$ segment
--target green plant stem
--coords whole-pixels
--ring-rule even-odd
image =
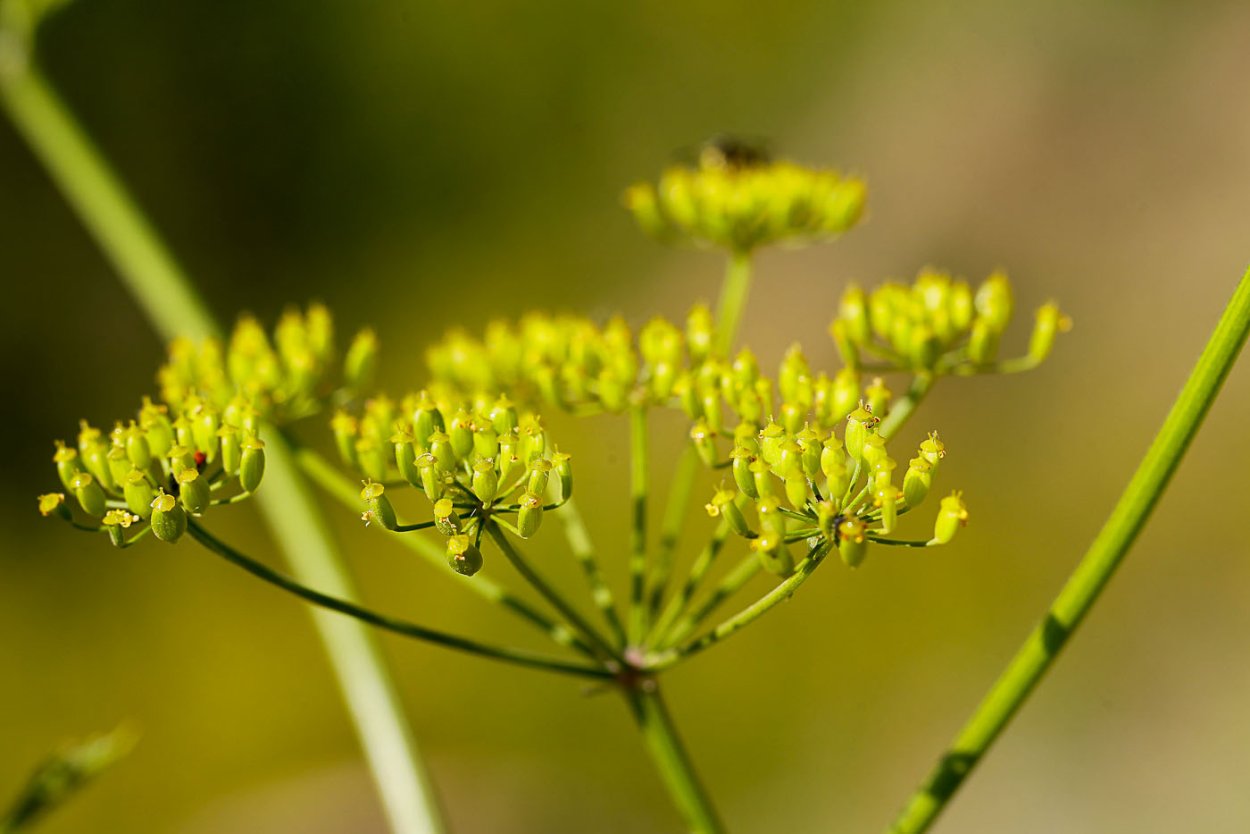
[[[1149,517],[1211,405],[1250,332],[1250,270],[1238,286],[1197,363],[1162,426],[1095,540],[1044,616],[1014,656],[931,773],[889,829],[892,834],[917,834],[927,830],[1044,676],[1101,593]]]
[[[797,565],[793,573],[758,600],[687,646],[668,650],[649,656],[646,665],[648,671],[657,672],[671,667],[725,639],[749,625],[779,604],[788,600],[821,564],[832,546],[830,542],[822,541]]]
[[[575,649],[589,656],[594,656],[594,650],[566,626],[549,618],[499,584],[480,574],[457,584],[469,591],[503,607],[538,628],[557,644]],[[362,505],[357,484],[338,470],[321,455],[310,449],[297,446],[295,454],[296,461],[304,475],[342,505],[357,511]],[[424,536],[395,536],[393,540],[412,551],[437,568],[445,571],[447,566],[445,550]]]
[[[725,357],[729,356],[736,338],[749,293],[752,274],[752,262],[750,253],[735,252],[731,254],[726,273],[722,284],[718,306],[714,348],[717,355]]]
[[[912,415],[931,389],[935,379],[934,375],[929,372],[920,372],[914,376],[906,394],[891,405],[887,415],[878,426],[878,432],[883,438],[892,438],[902,427]]]
[[[671,575],[674,554],[689,512],[695,482],[701,462],[696,449],[692,444],[684,448],[679,458],[671,483],[665,512],[650,578],[650,589],[648,595],[648,618],[653,621],[660,609]]]
[[[668,649],[688,638],[706,618],[742,588],[763,569],[759,560],[752,552],[730,571],[708,597],[677,622],[670,632],[660,643],[663,648]]]
[[[720,834],[724,829],[707,793],[699,780],[654,679],[643,679],[635,686],[623,690],[644,739],[645,745],[667,790],[677,806],[689,830],[694,834]]]
[[[545,578],[540,575],[512,543],[496,523],[490,523],[485,526],[489,535],[519,574],[554,608],[558,611],[580,636],[589,643],[602,659],[618,664],[624,663],[621,654],[604,639],[591,624],[584,619]]]
[[[645,590],[647,558],[646,543],[647,538],[648,462],[647,414],[644,406],[635,406],[629,411],[631,464],[630,473],[631,525],[631,549],[629,563],[630,585],[630,601],[628,619],[628,640],[631,645],[640,645],[646,630]]]
[[[602,574],[593,544],[574,498],[570,497],[558,514],[571,551],[581,567],[586,578],[593,602],[601,613],[618,647],[623,648],[627,642],[623,624],[617,612],[613,594]]]
[[[51,88],[31,65],[0,71],[0,103],[111,263],[156,330],[167,339],[179,336],[203,338],[220,332],[210,314],[113,172]],[[424,834],[443,830],[433,789],[392,683],[373,638],[362,625],[321,612],[313,616],[333,666],[380,793],[392,830],[400,834]],[[261,494],[261,509],[299,578],[324,586],[339,596],[351,597],[351,589],[318,510],[301,484],[284,442],[275,434],[267,446],[267,488]]]
[[[287,577],[219,540],[196,521],[190,520],[187,532],[207,549],[258,578],[312,604],[397,634],[472,654],[531,668],[597,679],[612,678],[612,673],[600,667],[569,662],[522,650],[490,645],[381,614],[346,601],[317,591]]]
[[[662,645],[677,619],[684,613],[688,604],[714,563],[731,531],[729,523],[722,519],[709,542],[696,558],[686,579],[677,593],[673,596],[652,628],[645,645],[654,647]]]

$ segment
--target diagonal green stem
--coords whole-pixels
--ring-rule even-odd
[[[178,335],[202,338],[220,332],[210,314],[110,168],[57,96],[32,66],[0,68],[0,102],[159,333],[168,339]],[[425,834],[444,830],[433,789],[375,639],[358,623],[319,612],[313,617],[334,669],[379,790],[392,830],[398,834]],[[275,434],[267,447],[267,486],[260,494],[260,508],[297,575],[346,598],[353,593],[320,513],[296,474],[286,444]]]
[[[586,578],[593,602],[600,611],[617,645],[623,648],[627,641],[623,624],[617,612],[612,592],[601,572],[595,550],[575,499],[569,497],[559,515],[571,551],[581,567]]]
[[[679,617],[684,613],[688,604],[714,563],[731,531],[729,523],[722,519],[708,543],[696,558],[686,579],[676,594],[672,597],[659,618],[654,625],[647,641],[647,646],[657,646],[664,645],[670,630]]]
[[[518,572],[551,606],[557,610],[582,638],[588,642],[603,659],[617,663],[622,663],[622,657],[577,610],[573,608],[529,562],[512,543],[495,522],[487,524],[487,531],[500,550]]]
[[[480,574],[458,585],[490,601],[499,604],[544,632],[557,644],[570,647],[590,656],[594,655],[593,649],[562,624],[552,620],[502,586]],[[357,485],[334,467],[321,454],[302,446],[295,451],[296,461],[304,475],[344,506],[353,509],[359,509],[361,502]],[[446,555],[445,550],[423,536],[394,536],[396,541],[439,568],[446,568]]]
[[[725,829],[706,791],[699,780],[654,679],[643,679],[635,687],[625,689],[624,693],[657,770],[692,834],[719,834]]]
[[[763,569],[760,561],[753,553],[748,555],[726,575],[709,596],[678,621],[660,643],[665,648],[671,648],[689,637],[706,618],[742,588]]]
[[[1250,332],[1250,270],[1243,277],[1190,376],[1159,431],[1097,537],[1044,616],[999,677],[922,786],[918,789],[890,828],[891,834],[917,834],[927,830],[1044,676],[1096,600],[1147,521],[1199,427]]]
[[[319,592],[289,578],[222,542],[192,519],[188,525],[188,533],[210,551],[264,581],[319,607],[342,614],[387,631],[476,655],[531,668],[598,679],[611,678],[612,673],[600,667],[565,661],[522,650],[495,646],[422,626],[408,621],[380,614],[339,598]]]
[[[879,434],[888,439],[893,437],[902,427],[912,415],[931,389],[935,379],[934,375],[929,372],[920,372],[914,376],[908,390],[904,396],[891,405],[887,414],[878,427]]]
[[[638,645],[642,640],[646,629],[645,588],[647,559],[646,555],[648,483],[648,455],[647,414],[644,406],[635,406],[629,411],[631,466],[630,470],[631,528],[631,549],[629,562],[630,584],[630,600],[628,622],[628,638],[631,645]]]
[[[822,541],[811,549],[809,553],[796,567],[793,573],[758,600],[717,626],[713,630],[686,646],[659,652],[648,657],[646,667],[649,671],[657,672],[675,665],[731,636],[756,620],[779,604],[788,600],[819,566],[832,547],[830,542]]]

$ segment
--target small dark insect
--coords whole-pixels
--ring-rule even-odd
[[[771,160],[764,142],[758,139],[749,139],[725,133],[717,133],[700,145],[699,156],[700,166],[705,168],[736,169],[753,167],[765,164]]]

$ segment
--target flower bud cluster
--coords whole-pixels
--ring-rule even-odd
[[[844,561],[852,568],[862,563],[870,540],[879,540],[895,531],[900,516],[923,503],[946,449],[935,433],[925,439],[902,473],[878,429],[880,420],[863,401],[846,417],[842,434],[806,423],[797,431],[770,419],[762,427],[743,421],[733,432],[735,446],[731,456],[732,484],[722,484],[706,507],[711,516],[724,518],[734,532],[749,539],[765,568],[782,576],[792,571],[796,563],[789,545],[803,540],[814,546],[823,540],[836,545]],[[958,493],[942,501],[930,544],[945,544],[967,519],[967,512]]]
[[[257,436],[257,415],[253,409],[228,407],[224,411],[192,394],[177,411],[145,399],[136,419],[117,424],[107,433],[83,421],[75,447],[59,441],[53,459],[64,493],[51,493],[38,498],[41,514],[73,521],[67,494],[91,523],[77,525],[107,533],[115,545],[123,546],[149,530],[159,539],[173,543],[186,531],[188,516],[202,516],[210,507],[242,498],[259,488],[265,465],[264,443]]]
[[[831,239],[852,227],[862,214],[867,192],[863,181],[831,170],[813,169],[785,161],[771,162],[756,158],[748,159],[704,153],[696,167],[676,166],[664,171],[658,183],[637,183],[625,192],[625,204],[645,231],[663,240],[718,247],[743,254],[765,245],[776,243],[802,243]]]
[[[349,346],[339,375],[332,320],[326,308],[314,303],[304,313],[292,309],[282,316],[270,337],[254,318],[242,316],[225,346],[215,338],[197,344],[188,339],[178,339],[170,343],[168,361],[157,373],[162,399],[180,411],[197,398],[224,410],[233,402],[254,410],[268,420],[281,424],[315,412],[337,383],[357,391],[370,383],[377,357],[377,340],[371,330],[360,331]]]
[[[456,571],[470,575],[482,566],[477,542],[489,517],[515,517],[512,523],[524,539],[537,533],[546,512],[557,508],[572,495],[573,482],[570,456],[557,450],[537,413],[519,410],[508,398],[483,396],[470,400],[423,392],[405,397],[398,405],[384,396],[367,401],[359,415],[337,412],[331,424],[338,449],[344,462],[370,479],[361,495],[367,505],[363,520],[397,532],[407,529],[399,523],[382,484],[403,481],[421,490],[432,506],[435,527],[447,537],[448,561]]]
[[[883,358],[896,368],[937,373],[973,373],[991,370],[1022,370],[1036,366],[1048,357],[1057,334],[1071,328],[1071,320],[1053,303],[1047,303],[1036,311],[1034,328],[1027,355],[998,366],[1000,341],[1013,316],[1013,291],[1005,273],[992,273],[975,291],[968,282],[928,268],[922,271],[911,286],[889,281],[867,294],[856,285],[846,289],[830,331],[848,367],[861,367],[864,353]]]

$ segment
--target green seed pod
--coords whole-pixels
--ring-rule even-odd
[[[125,500],[129,509],[142,517],[147,517],[151,511],[150,505],[155,495],[155,490],[144,473],[137,469],[131,469],[121,480]],[[187,471],[196,472],[192,469]]]
[[[1012,290],[1006,275],[1000,272],[995,272],[977,289],[974,302],[978,318],[986,321],[991,331],[997,335],[1004,331],[1011,318],[1013,305]]]
[[[805,399],[810,405],[810,396],[811,374],[810,367],[798,344],[793,344],[787,351],[780,366],[777,379],[778,389],[783,402],[803,403]]]
[[[396,530],[398,526],[397,518],[393,506],[385,492],[384,484],[373,482],[367,482],[362,489],[360,494],[362,499],[365,503],[366,509],[362,516],[367,526],[371,521],[376,523],[384,529],[392,531]]]
[[[188,512],[194,515],[200,515],[208,509],[211,503],[210,488],[206,479],[194,468],[185,468],[176,477],[179,488],[179,500]]]
[[[418,396],[417,403],[413,412],[413,428],[414,444],[419,451],[428,451],[431,436],[444,428],[444,422],[441,414],[427,391],[422,390]]]
[[[786,438],[786,431],[781,425],[770,421],[759,434],[760,458],[770,466],[775,466],[779,463],[781,455],[781,444]]]
[[[473,453],[479,459],[496,459],[499,455],[499,435],[491,422],[481,419],[474,419],[475,428],[473,435]]]
[[[62,441],[56,441],[56,451],[53,458],[60,481],[66,490],[73,490],[72,482],[75,475],[85,471],[77,450],[66,446]]]
[[[71,479],[71,489],[84,512],[91,517],[98,518],[103,516],[107,510],[105,494],[97,479],[87,472],[79,472]]]
[[[133,465],[130,461],[125,452],[124,446],[115,443],[110,449],[106,457],[112,485],[106,488],[111,492],[116,492],[123,483],[125,476],[133,469]]]
[[[474,449],[473,432],[473,423],[471,415],[466,411],[461,409],[452,416],[450,422],[450,427],[447,433],[454,453],[458,460],[465,460]]]
[[[527,463],[537,457],[544,457],[547,449],[546,435],[537,416],[532,416],[523,421],[519,429],[519,457]]]
[[[866,525],[859,517],[846,517],[841,520],[836,529],[837,534],[836,538],[838,550],[843,561],[848,567],[855,568],[862,564],[867,554]]]
[[[391,438],[394,459],[399,472],[406,482],[413,486],[420,486],[420,472],[416,465],[416,452],[411,432],[405,426],[403,430],[397,431]]]
[[[888,457],[885,445],[885,438],[874,432],[868,434],[863,442],[860,457],[871,472],[878,463]]]
[[[521,537],[527,539],[533,536],[541,524],[543,512],[543,501],[541,496],[531,492],[527,492],[521,497],[517,525]]]
[[[892,394],[881,377],[875,377],[865,389],[864,394],[867,399],[868,407],[872,414],[879,418],[887,414]]]
[[[174,543],[185,533],[187,526],[187,517],[184,509],[180,506],[172,495],[161,493],[150,503],[150,521],[153,533],[159,540],[169,543]]]
[[[258,438],[250,437],[243,440],[243,450],[240,462],[239,475],[239,481],[243,490],[247,492],[253,492],[258,488],[264,473],[265,458],[264,451],[265,443]]]
[[[928,461],[932,468],[933,473],[936,474],[940,462],[946,455],[945,445],[939,438],[937,432],[931,432],[928,436],[920,445],[918,455]]]
[[[208,461],[212,462],[216,459],[218,443],[217,432],[221,426],[218,412],[210,406],[202,405],[194,417],[192,425],[192,432],[195,448],[204,453]]]
[[[778,446],[777,463],[772,467],[774,474],[784,479],[796,474],[802,474],[802,448],[792,436],[787,435]]]
[[[784,540],[784,536],[773,532],[765,532],[751,542],[751,547],[757,555],[764,569],[775,575],[785,577],[793,573],[795,563],[792,555]]]
[[[972,321],[974,310],[973,296],[970,286],[964,281],[957,281],[952,284],[951,290],[948,300],[948,308],[951,327],[954,332],[963,332],[968,328]]]
[[[420,476],[421,486],[429,501],[436,502],[445,494],[446,483],[443,472],[439,467],[433,454],[425,453],[417,456],[416,463]]]
[[[906,504],[909,508],[918,506],[925,499],[931,486],[933,474],[933,468],[929,461],[922,457],[917,457],[910,460],[903,481],[903,493]]]
[[[798,510],[802,510],[806,506],[809,495],[809,488],[807,478],[797,469],[784,479],[784,487],[786,496],[791,506]]]
[[[544,458],[536,458],[529,463],[528,469],[529,475],[526,491],[542,496],[546,494],[547,487],[552,466],[551,462]]]
[[[753,483],[752,491],[762,500],[767,497],[774,496],[776,491],[770,466],[761,458],[756,458],[748,467]]]
[[[942,499],[935,522],[934,531],[934,537],[929,544],[945,544],[950,542],[959,528],[967,524],[969,514],[960,492],[955,492]]]
[[[783,402],[780,409],[780,423],[787,433],[794,434],[800,431],[805,422],[807,409],[793,402]]]
[[[931,327],[922,325],[911,329],[906,355],[913,368],[927,370],[934,367],[941,355],[942,345],[941,340]]]
[[[854,284],[850,284],[844,292],[839,307],[839,319],[845,323],[845,335],[849,340],[857,345],[863,345],[871,340],[871,327],[867,299],[862,289]]]
[[[445,536],[451,536],[459,533],[461,529],[458,516],[456,515],[453,503],[449,498],[444,497],[435,502],[433,506],[433,515],[436,529]]]
[[[375,333],[369,329],[362,329],[354,338],[345,356],[344,363],[344,381],[349,388],[359,391],[371,386],[376,371],[378,348],[378,341]]]
[[[712,314],[709,308],[703,304],[699,304],[692,308],[687,317],[686,326],[686,344],[691,363],[697,365],[705,361],[711,352],[714,336],[715,327]]]
[[[193,430],[193,421],[183,413],[172,422],[175,434],[175,440],[177,445],[182,445],[195,450],[195,440]]]
[[[742,421],[734,429],[733,436],[735,448],[742,447],[751,455],[759,455],[759,437],[760,427],[754,423]]]
[[[879,485],[874,494],[874,505],[881,509],[881,532],[887,534],[893,531],[897,523],[898,511],[897,504],[900,493],[893,485],[888,483],[884,485]]]
[[[493,460],[485,459],[478,461],[473,467],[473,472],[471,478],[471,489],[475,496],[485,505],[489,506],[497,496],[499,487],[499,478]]]
[[[167,407],[153,404],[149,398],[145,397],[139,415],[139,426],[144,431],[150,454],[156,457],[163,457],[174,444],[173,427],[167,415]]]
[[[186,468],[197,469],[194,450],[188,446],[182,445],[176,445],[169,450],[170,471],[176,476],[182,470]]]
[[[1050,302],[1037,309],[1034,328],[1031,335],[1028,354],[1030,359],[1037,363],[1044,361],[1049,355],[1053,347],[1058,332],[1065,332],[1071,328],[1071,320],[1062,314],[1056,304]]]
[[[762,532],[772,532],[784,537],[786,533],[786,520],[781,510],[781,502],[774,496],[769,495],[761,498],[756,504],[756,511]]]
[[[852,458],[858,461],[863,460],[864,443],[879,421],[861,402],[859,407],[848,415],[844,434],[845,440],[845,448]]]
[[[355,470],[360,470],[360,465],[356,450],[356,443],[359,438],[359,427],[357,419],[342,411],[338,411],[333,417],[330,423],[336,446],[343,462]]]
[[[736,501],[737,497],[735,493],[722,487],[714,495],[712,499],[704,508],[712,518],[723,516],[729,524],[731,530],[737,535],[748,537],[752,534],[744,516]]]
[[[504,435],[512,432],[518,427],[518,415],[515,407],[505,395],[500,395],[491,408],[489,416],[494,431],[499,435]]]
[[[152,462],[152,453],[145,434],[133,421],[124,433],[124,441],[127,456],[134,467],[145,470]]]
[[[739,490],[750,498],[755,499],[759,497],[755,485],[754,476],[750,468],[756,459],[749,449],[737,445],[731,454],[731,468],[734,480]]]
[[[429,436],[429,452],[432,456],[438,469],[442,473],[448,473],[454,470],[457,462],[456,455],[448,435],[440,431],[436,431]]]
[[[62,493],[51,493],[38,496],[38,505],[40,514],[45,517],[52,515],[67,521],[72,520],[72,515],[69,510],[65,505],[65,495]]]
[[[717,451],[714,432],[709,428],[705,420],[699,418],[691,428],[689,435],[702,462],[709,467],[714,467],[717,462]]]
[[[999,336],[992,328],[991,324],[986,318],[979,316],[973,322],[967,349],[968,355],[972,362],[982,365],[992,363],[997,355]]]
[[[805,476],[810,479],[814,479],[821,471],[820,464],[823,446],[818,433],[809,426],[805,426],[802,430],[798,432],[795,439],[801,450],[801,468]]]
[[[860,384],[859,375],[852,368],[844,368],[837,373],[832,382],[830,401],[830,417],[832,421],[841,421],[855,410],[858,404],[860,395]]]
[[[673,394],[676,398],[681,409],[690,420],[699,419],[703,413],[702,397],[689,373],[683,373],[678,375],[674,382]]]
[[[465,576],[473,576],[482,568],[484,561],[479,548],[475,546],[468,535],[456,534],[448,537],[446,550],[449,566],[458,573]]]
[[[557,478],[558,493],[557,502],[561,503],[571,499],[573,492],[573,471],[571,465],[571,455],[557,451],[552,454],[552,465]]]
[[[221,453],[221,463],[224,473],[228,476],[234,476],[238,472],[242,458],[242,437],[240,431],[232,425],[225,424],[218,431]]]

